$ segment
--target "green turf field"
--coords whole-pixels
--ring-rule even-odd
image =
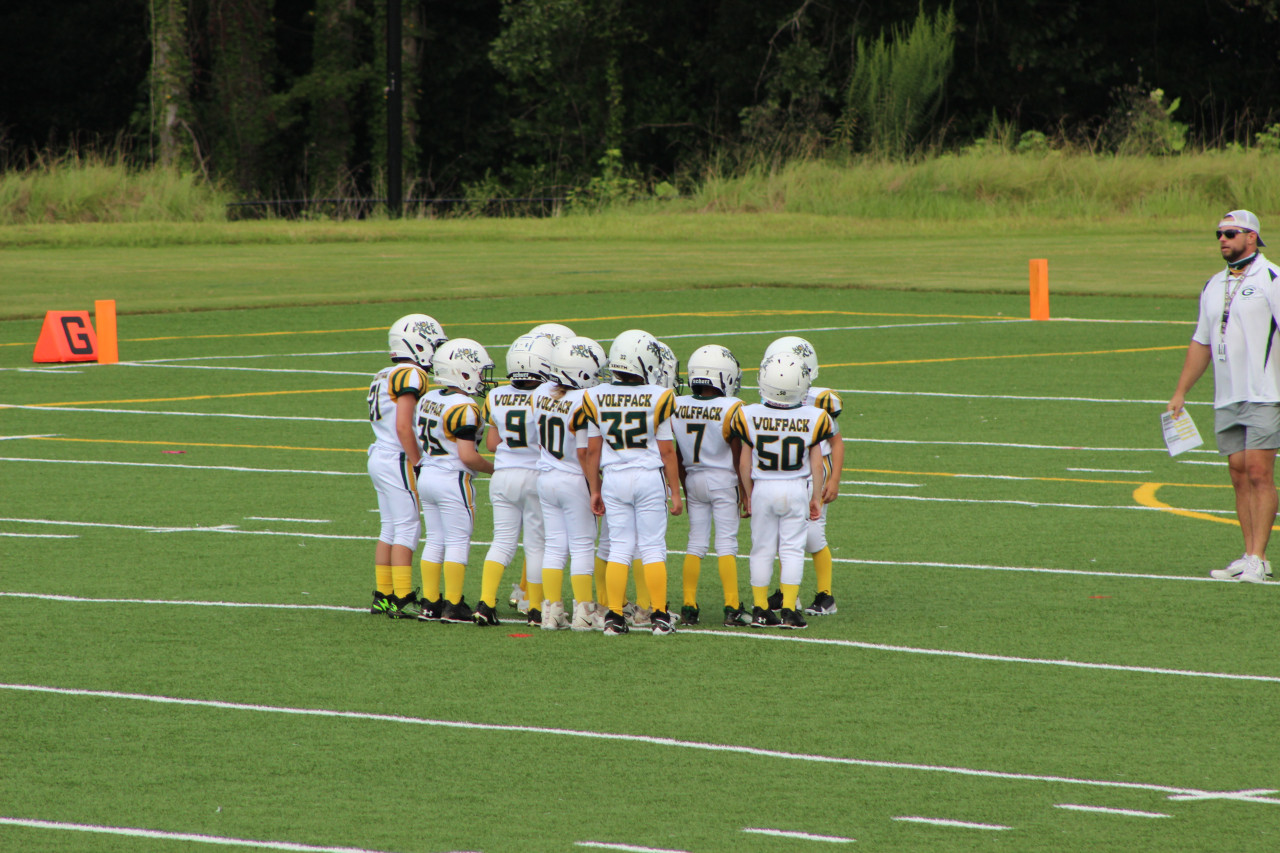
[[[729,286],[695,292],[688,263],[752,262],[749,242],[709,255],[660,246],[589,247],[556,275],[545,258],[559,243],[538,243],[523,264],[530,277],[565,295],[517,295],[522,247],[496,242],[492,262],[446,245],[398,246],[393,275],[375,266],[383,247],[342,244],[330,254],[288,245],[275,275],[230,275],[213,251],[11,250],[0,263],[23,272],[0,342],[0,844],[2,850],[184,851],[235,842],[247,849],[409,851],[825,851],[1266,851],[1280,846],[1280,750],[1270,732],[1280,681],[1277,585],[1211,583],[1206,574],[1240,553],[1225,468],[1207,447],[1172,460],[1163,449],[1157,420],[1179,372],[1196,305],[1180,295],[1214,271],[1211,241],[1158,270],[1165,297],[1054,296],[1052,322],[1027,322],[1025,246],[919,262],[931,282],[990,266],[1007,293]],[[558,320],[602,341],[639,326],[668,341],[682,359],[702,343],[724,343],[750,366],[775,336],[798,333],[816,344],[821,382],[843,394],[846,468],[829,523],[839,611],[794,634],[704,626],[664,638],[529,631],[504,602],[501,629],[395,622],[367,614],[377,517],[364,459],[367,379],[385,363],[385,326],[410,309],[434,314],[452,337],[476,337],[501,365],[506,343],[538,322]],[[30,362],[43,308],[90,309],[95,297],[120,301],[120,364],[38,367]],[[875,287],[896,282],[893,245],[863,264],[812,257],[816,244],[761,249],[777,280],[812,286],[834,271]],[[130,276],[148,309],[249,304],[286,299],[353,304],[131,314]],[[490,525],[483,477],[466,596],[475,601]],[[1063,267],[1116,281],[1077,236]],[[669,529],[671,596],[677,601],[686,522],[675,518]],[[1211,430],[1211,381],[1204,379],[1189,406],[1203,433]],[[698,593],[705,612],[719,610],[719,578],[707,560]],[[271,247],[217,249],[259,274]],[[330,284],[298,296],[293,286],[323,268]],[[1127,248],[1118,239],[1097,249],[1118,266]],[[466,282],[508,281],[467,299]],[[370,274],[341,292],[334,284],[360,267]],[[370,293],[421,300],[375,305]],[[652,269],[665,292],[640,287]]]

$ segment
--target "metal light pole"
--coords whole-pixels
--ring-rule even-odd
[[[390,218],[399,218],[403,212],[402,159],[402,103],[403,95],[401,83],[402,51],[402,21],[400,0],[387,0],[386,92],[387,106],[386,148],[387,156],[387,207]]]

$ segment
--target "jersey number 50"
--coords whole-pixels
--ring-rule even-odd
[[[802,438],[795,436],[762,435],[757,437],[756,448],[760,471],[795,471],[802,470],[804,462],[805,444]],[[780,442],[778,450],[767,449],[776,442]]]

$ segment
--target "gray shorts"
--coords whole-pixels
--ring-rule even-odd
[[[1221,455],[1229,455],[1248,449],[1280,449],[1280,404],[1242,402],[1215,409],[1215,428],[1218,450]]]

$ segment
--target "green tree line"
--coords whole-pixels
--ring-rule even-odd
[[[1174,153],[1186,145],[1248,144],[1280,118],[1280,0],[1176,0],[1103,4],[1081,0],[985,0],[845,2],[830,0],[401,0],[405,194],[420,197],[564,196],[604,197],[658,184],[673,185],[737,165],[836,153],[898,158],[989,138],[994,126],[1033,146],[1057,140],[1097,151]],[[386,166],[386,0],[7,0],[0,10],[0,161],[9,168],[73,145],[119,145],[136,164],[162,164],[218,178],[246,198],[353,196],[380,193]]]

